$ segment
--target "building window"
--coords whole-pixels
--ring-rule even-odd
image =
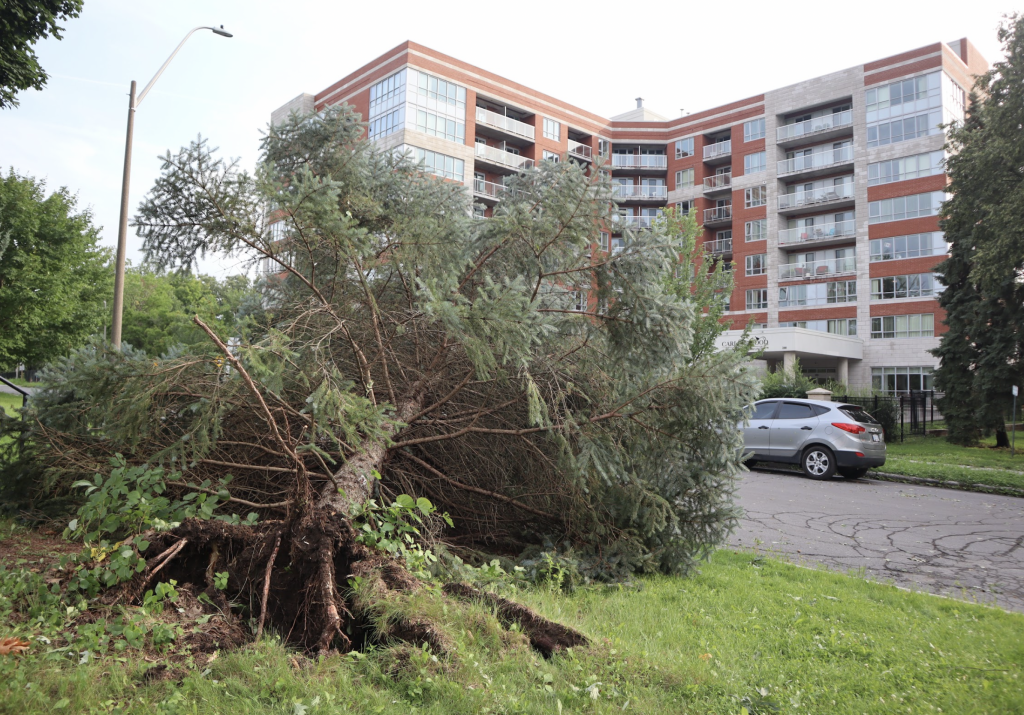
[[[767,254],[754,254],[745,256],[746,276],[753,276],[762,275],[767,272]]]
[[[869,224],[881,223],[914,218],[938,215],[942,203],[946,198],[944,192],[938,191],[869,202]]]
[[[569,292],[569,297],[571,302],[571,306],[570,310],[577,312],[586,312],[588,305],[588,292],[587,288],[578,288]]]
[[[945,255],[949,249],[942,232],[931,232],[871,240],[869,244],[869,256],[871,262],[895,260],[935,255]]]
[[[692,156],[694,153],[694,139],[692,137],[684,139],[680,139],[675,142],[675,158],[680,159]]]
[[[402,128],[404,124],[406,92],[406,70],[403,70],[375,84],[370,89],[370,101],[368,119],[368,138],[372,140],[386,136]]]
[[[759,139],[763,139],[765,136],[765,118],[759,118],[744,123],[744,141],[747,142]]]
[[[807,284],[784,287],[779,288],[779,307],[789,307],[823,305],[856,302],[856,280],[814,284]]]
[[[675,173],[675,187],[676,189],[693,186],[694,180],[694,171],[693,167],[688,169],[680,170]]]
[[[940,174],[944,172],[944,150],[930,152],[892,160],[868,164],[868,186],[886,184],[916,178]]]
[[[466,88],[423,72],[408,69],[408,85],[407,92],[409,107],[408,113],[410,118],[415,117],[415,129],[424,133],[458,143],[465,143],[465,128]]]
[[[750,154],[744,156],[744,175],[766,171],[766,152],[759,152]]]
[[[693,208],[693,201],[679,201],[681,202],[676,202],[675,207],[678,215],[688,215]]]
[[[418,163],[423,162],[425,170],[440,177],[462,182],[464,181],[464,160],[416,147],[411,147],[414,159]]]
[[[950,87],[947,93],[951,100],[943,107],[943,85],[957,86],[941,72],[933,73],[895,82],[866,91],[866,112],[868,147],[881,146],[908,140],[921,136],[941,133],[940,123],[963,119],[962,102],[952,101],[956,94]]]
[[[560,122],[544,117],[543,122],[543,136],[548,139],[555,141],[560,141]]]
[[[600,231],[599,245],[599,249],[606,252],[610,250],[610,245],[609,240],[610,236],[608,232]]]
[[[872,390],[893,394],[904,393],[914,390],[933,390],[932,381],[933,368],[928,366],[911,366],[909,367],[872,367]]]
[[[745,241],[749,242],[767,239],[767,219],[760,219],[752,221],[745,222]]]
[[[745,189],[745,207],[750,208],[765,205],[767,202],[767,187],[762,186]]]
[[[546,150],[543,150],[542,155],[542,159],[545,161],[550,161],[555,163],[559,163],[560,157],[558,153]]]
[[[909,315],[871,317],[871,339],[908,338],[934,337],[934,314],[911,314]]]
[[[767,309],[768,305],[768,289],[753,289],[746,291],[746,310],[760,310]]]
[[[901,298],[928,297],[934,296],[942,292],[942,287],[932,273],[922,273],[871,279],[871,300],[879,300]]]
[[[792,327],[818,331],[831,334],[853,336],[857,335],[857,322],[855,318],[837,319],[802,321],[793,321],[780,324],[780,327]]]
[[[610,152],[610,140],[602,139],[598,138],[598,152],[599,156],[603,157],[607,157]]]

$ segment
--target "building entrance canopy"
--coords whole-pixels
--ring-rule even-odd
[[[801,359],[832,358],[841,358],[859,360],[863,359],[863,342],[857,337],[836,335],[808,329],[787,327],[754,330],[752,334],[755,341],[755,350],[761,352],[761,358],[769,361],[780,360],[791,360],[794,356]],[[724,333],[716,340],[716,346],[721,349],[734,347],[741,336],[743,331],[732,330]]]

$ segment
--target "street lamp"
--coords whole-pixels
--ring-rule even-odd
[[[112,329],[112,344],[115,350],[120,350],[122,327],[123,297],[126,251],[127,222],[134,116],[135,111],[144,98],[191,35],[200,30],[209,30],[218,35],[229,38],[233,36],[221,27],[200,26],[190,31],[160,68],[156,74],[136,98],[136,81],[132,81],[130,87],[130,95],[120,212],[118,241],[116,258]]]

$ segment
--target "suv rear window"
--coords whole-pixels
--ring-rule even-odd
[[[854,405],[842,405],[837,409],[855,422],[863,424],[878,424],[880,423],[861,407]]]

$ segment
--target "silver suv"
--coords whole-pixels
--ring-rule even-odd
[[[740,425],[744,432],[745,462],[748,466],[759,461],[798,464],[807,476],[816,479],[829,479],[837,472],[843,477],[855,479],[863,476],[869,468],[885,465],[886,453],[883,429],[879,423],[859,405],[786,398],[762,400],[756,403],[747,423]]]

